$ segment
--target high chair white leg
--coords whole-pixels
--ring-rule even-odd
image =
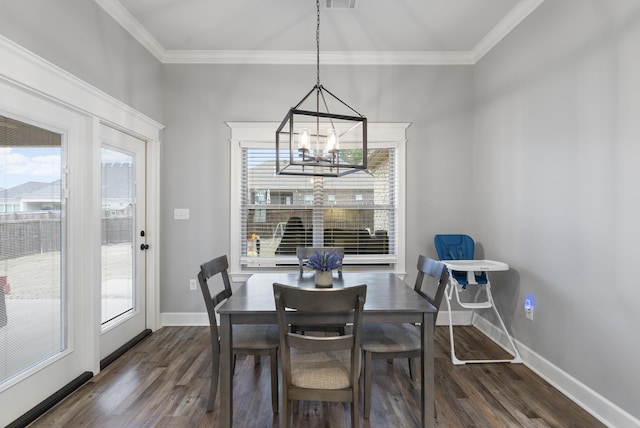
[[[449,322],[451,353],[451,360],[454,365],[461,365],[469,363],[491,363],[499,362],[522,363],[521,357],[498,311],[492,296],[491,289],[491,285],[487,278],[487,284],[478,284],[474,281],[469,283],[467,287],[474,286],[480,287],[484,288],[486,295],[486,301],[477,301],[479,295],[481,290],[479,288],[475,295],[473,302],[463,302],[460,298],[459,293],[463,291],[451,274],[445,293],[449,315]],[[455,291],[457,303],[463,308],[472,310],[472,320],[475,315],[475,310],[492,308],[498,319],[502,330],[506,336],[513,351],[509,351],[515,357],[511,359],[506,359],[460,360],[455,353],[454,335],[450,301],[451,302]],[[483,270],[506,270],[503,263],[495,265],[491,264],[500,262],[482,261],[466,261],[466,266],[464,261],[444,261],[445,265],[452,270],[450,264],[456,265],[454,270],[459,271],[470,269],[478,268],[478,263],[482,262]],[[474,277],[473,275],[468,275],[468,279]]]

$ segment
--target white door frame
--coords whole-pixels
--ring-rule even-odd
[[[64,179],[61,197],[64,201],[64,215],[61,220],[64,224],[64,239],[67,244],[61,247],[61,268],[62,282],[61,315],[63,347],[33,367],[27,369],[3,383],[0,389],[0,427],[5,425],[84,372],[91,370],[92,362],[89,352],[91,343],[85,339],[91,335],[91,312],[86,310],[87,302],[91,302],[93,291],[90,287],[81,287],[91,275],[91,267],[84,262],[91,257],[93,248],[84,248],[83,226],[86,210],[86,198],[92,186],[83,179],[88,168],[84,161],[87,148],[85,142],[90,122],[86,116],[0,80],[0,109],[3,115],[61,134],[63,143],[62,162]],[[12,323],[12,314],[8,313],[8,325]],[[46,329],[46,325],[39,325],[35,328]]]
[[[160,133],[164,126],[139,112],[0,35],[0,84],[75,113],[82,119],[72,138],[81,138],[84,144],[82,150],[76,150],[74,155],[83,158],[74,160],[86,165],[82,170],[74,173],[83,173],[83,185],[76,191],[85,195],[76,220],[69,231],[71,242],[75,247],[70,249],[74,257],[82,259],[83,270],[68,279],[74,284],[100,284],[99,253],[100,243],[100,124],[104,123],[147,142],[147,242],[150,247],[147,253],[147,327],[154,330],[160,327],[159,282],[159,233]],[[100,370],[99,346],[100,342],[100,298],[99,287],[85,287],[86,291],[75,296],[81,300],[83,310],[78,312],[70,322],[85,321],[79,341],[84,344],[76,350],[82,363],[82,369],[97,374]],[[31,387],[25,382],[19,382],[12,386],[11,392],[21,405],[13,408],[7,401],[2,406],[3,420],[12,421],[40,402],[50,394],[48,390]],[[6,111],[15,111],[16,100],[9,98],[1,98]],[[93,244],[91,250],[85,251],[77,244],[78,240]],[[55,385],[56,390],[64,386],[65,377],[61,371],[60,381],[63,385]]]
[[[131,253],[133,260],[132,278],[134,286],[133,295],[133,310],[126,315],[120,316],[114,321],[102,326],[101,333],[101,349],[100,353],[101,361],[132,340],[146,329],[146,251],[141,250],[140,245],[147,243],[146,232],[146,142],[140,139],[132,137],[128,134],[106,126],[101,126],[100,130],[101,142],[101,150],[106,147],[117,152],[130,155],[134,161],[131,168],[133,173],[132,182],[134,192],[132,196],[134,209],[133,215]],[[145,231],[145,236],[140,236],[140,231]],[[101,313],[101,322],[105,315]],[[105,183],[101,182],[101,190]],[[102,218],[102,211],[98,217]],[[101,266],[101,273],[105,267]]]

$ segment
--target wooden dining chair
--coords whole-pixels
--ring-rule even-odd
[[[296,247],[296,253],[299,263],[299,273],[301,277],[303,276],[305,264],[315,252],[329,252],[334,251],[342,258],[344,258],[345,251],[344,247]],[[338,333],[340,336],[345,334],[345,324],[324,324],[322,325],[292,325],[291,328],[293,332],[300,332],[302,333],[310,331],[333,333]],[[339,278],[342,278],[342,266],[338,269],[338,274]]]
[[[213,411],[217,390],[219,375],[220,345],[218,327],[216,317],[215,308],[232,295],[232,291],[228,271],[228,261],[225,254],[201,265],[198,279],[205,302],[209,319],[211,336],[212,352],[212,369],[210,390],[207,408],[207,412]],[[271,368],[271,391],[273,412],[278,414],[278,379],[277,356],[279,343],[278,328],[273,325],[236,325],[233,330],[233,347],[234,369],[236,355],[253,355],[258,360],[261,355],[269,355]],[[223,289],[212,296],[210,289],[210,280],[220,273],[223,285]]]
[[[362,327],[361,346],[364,356],[364,417],[369,418],[371,405],[372,359],[380,359],[409,358],[409,373],[412,381],[414,377],[415,365],[414,359],[421,357],[421,339],[420,332],[414,324],[403,323],[373,324],[367,323]],[[418,272],[414,288],[418,293],[436,308],[436,313],[434,317],[434,325],[448,280],[448,273],[443,263],[420,255],[417,264]],[[430,292],[423,290],[423,282],[425,282],[425,276],[436,281],[435,291]]]
[[[351,427],[358,427],[359,416],[360,335],[362,324],[362,314],[366,296],[366,285],[343,288],[322,289],[300,288],[274,283],[273,287],[279,331],[282,375],[282,420],[284,428],[289,428],[291,421],[291,402],[308,401],[351,402]],[[297,334],[290,331],[291,317],[296,316],[296,312],[308,314],[309,318],[304,320],[305,324],[322,323],[326,317],[338,314],[342,316],[346,314],[345,321],[353,323],[353,329],[349,335],[323,337]]]

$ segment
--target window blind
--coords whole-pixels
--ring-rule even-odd
[[[333,246],[345,248],[345,264],[393,263],[395,259],[397,198],[396,191],[396,149],[392,147],[378,147],[368,150],[368,169],[337,178],[325,177],[275,176],[275,148],[242,147],[241,216],[239,236],[242,264],[266,266],[293,263],[297,246]]]
[[[66,310],[64,281],[65,269],[65,209],[63,190],[63,135],[0,115],[0,328],[3,332],[3,340],[0,344],[0,359],[3,363],[0,372],[0,385],[65,350],[67,345],[65,324]]]

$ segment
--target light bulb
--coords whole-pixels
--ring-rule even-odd
[[[339,150],[339,138],[334,128],[331,128],[327,130],[327,141],[326,148],[327,152],[332,152],[338,150]]]
[[[299,132],[299,143],[298,147],[299,149],[308,150],[310,145],[310,139],[309,132],[307,128],[301,128]]]

